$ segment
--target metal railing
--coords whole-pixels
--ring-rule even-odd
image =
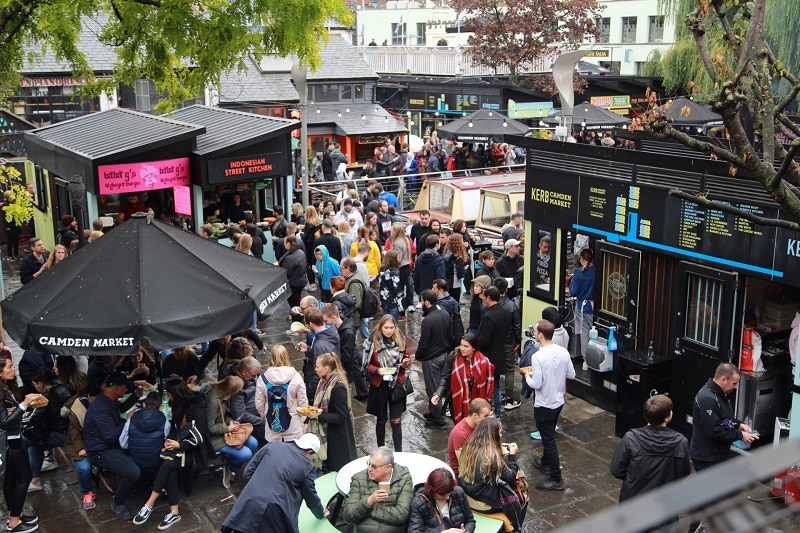
[[[393,46],[381,47],[359,46],[363,58],[376,73],[439,75],[444,76],[479,76],[508,75],[510,70],[506,67],[474,66],[469,47],[458,48],[448,47],[429,47]],[[541,58],[537,61],[520,67],[519,74],[539,73],[550,72],[552,68],[552,60],[548,58]]]
[[[373,178],[383,185],[385,189],[397,195],[399,206],[396,210],[396,214],[401,215],[406,212],[414,211],[416,203],[425,180],[432,179],[444,181],[472,176],[476,177],[486,175],[524,170],[525,164],[517,164],[478,168],[458,171],[450,171],[379,177]],[[335,200],[338,193],[347,181],[355,183],[360,197],[371,179],[357,177],[343,181],[333,181],[315,182],[309,184],[309,195],[311,203],[316,206],[320,201]]]

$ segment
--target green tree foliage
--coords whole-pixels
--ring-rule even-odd
[[[461,14],[461,25],[464,30],[473,32],[471,40],[473,63],[493,67],[504,66],[510,69],[509,81],[514,85],[525,66],[545,57],[557,55],[556,51],[560,52],[577,49],[586,38],[598,35],[593,21],[602,10],[594,0],[449,0],[449,6]]]
[[[654,49],[648,56],[642,70],[642,75],[646,77],[663,77],[662,58],[662,54],[660,50]]]
[[[89,80],[88,90],[97,91],[119,81],[133,86],[136,79],[153,79],[158,90],[168,95],[167,106],[201,94],[208,85],[218,82],[221,73],[243,66],[242,57],[249,52],[258,57],[264,54],[295,55],[313,71],[319,64],[319,51],[328,34],[324,23],[332,19],[349,26],[354,18],[341,0],[160,0],[0,0],[0,89],[7,95],[18,85],[18,74],[27,59],[25,55],[32,43],[53,51],[58,58],[71,64],[75,75]],[[101,42],[116,49],[118,61],[112,80],[96,80],[83,52],[77,46],[82,17],[93,17],[103,25],[98,37]]]
[[[33,215],[33,208],[29,192],[23,184],[20,172],[11,166],[0,165],[0,183],[7,192],[8,200],[3,199],[3,210],[6,222],[13,222],[20,226],[32,219]]]

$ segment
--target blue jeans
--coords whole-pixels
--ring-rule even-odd
[[[113,505],[124,505],[126,496],[134,486],[138,480],[140,473],[140,469],[133,460],[123,449],[113,448],[97,453],[91,455],[90,460],[92,464],[106,470],[117,477],[119,481],[117,487],[113,500]]]
[[[92,467],[91,462],[88,458],[84,458],[73,462],[78,477],[81,494],[85,494],[89,492],[93,492],[93,481],[91,469]]]
[[[359,327],[359,331],[363,339],[365,340],[369,338],[369,319],[362,319],[361,325]]]
[[[399,309],[396,305],[391,308],[383,307],[383,312],[387,314],[390,314],[395,320],[399,320]],[[362,319],[362,326],[363,324],[364,323]]]
[[[228,464],[229,469],[233,472],[238,472],[241,466],[253,456],[253,454],[257,449],[257,440],[250,435],[242,448],[238,449],[227,445],[217,451],[230,457]]]
[[[65,435],[54,432],[50,432],[47,437],[43,446],[40,446],[23,437],[23,442],[26,448],[31,471],[33,479],[41,476],[41,470],[44,458],[44,451],[53,448],[62,447],[65,441]]]
[[[540,407],[534,407],[534,418],[542,439],[543,450],[542,463],[544,472],[549,473],[549,480],[558,483],[562,481],[559,456],[556,441],[556,433],[555,429],[559,415],[563,407],[563,405],[555,409]]]
[[[502,394],[500,386],[500,381],[496,377],[495,381],[495,385],[493,397],[494,403],[495,417],[500,420],[502,413]]]

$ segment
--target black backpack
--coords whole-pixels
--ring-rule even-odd
[[[369,286],[367,286],[359,279],[354,279],[353,282],[359,282],[364,288],[361,306],[359,310],[361,318],[372,318],[377,313],[380,308],[380,300],[376,291]]]
[[[289,382],[281,385],[271,384],[262,373],[261,377],[266,387],[267,393],[267,402],[266,421],[269,428],[276,433],[282,433],[288,430],[291,420],[291,415],[289,409],[288,392]]]

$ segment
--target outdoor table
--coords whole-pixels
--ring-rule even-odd
[[[449,465],[438,459],[423,454],[407,452],[394,452],[394,463],[407,467],[411,475],[413,485],[415,486],[426,481],[430,472],[438,468],[445,468],[452,473],[453,472]],[[336,485],[340,493],[346,497],[349,493],[351,481],[354,475],[366,469],[369,457],[365,456],[354,460],[348,463],[341,468],[336,475]]]

